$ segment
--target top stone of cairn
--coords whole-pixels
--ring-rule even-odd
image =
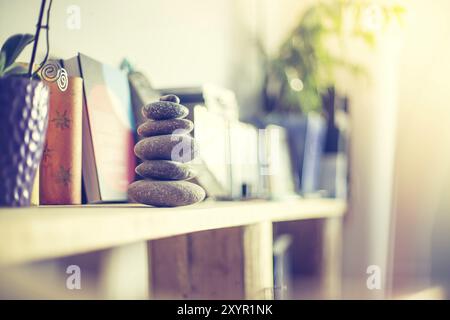
[[[174,95],[167,95],[160,98],[160,101],[147,104],[142,108],[142,112],[145,117],[149,119],[155,120],[159,120],[180,119],[185,118],[189,112],[187,108],[179,103],[180,101],[178,97]]]

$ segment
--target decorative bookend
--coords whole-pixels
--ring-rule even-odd
[[[188,205],[202,201],[205,197],[205,192],[203,188],[193,183],[186,181],[196,176],[188,163],[197,156],[197,147],[194,140],[189,134],[193,129],[193,124],[190,120],[184,119],[188,114],[188,109],[179,103],[179,98],[174,95],[168,95],[160,98],[159,102],[151,103],[143,107],[142,114],[148,119],[137,128],[138,135],[145,137],[135,145],[135,154],[144,161],[136,167],[136,173],[145,179],[134,182],[128,187],[128,194],[131,200],[141,203],[161,207],[172,207]]]
[[[82,131],[82,79],[79,77],[70,77],[68,81],[68,85],[64,92],[61,90],[57,82],[47,82],[50,89],[50,103],[49,120],[46,143],[43,156],[40,167],[40,204],[81,204],[81,191]]]

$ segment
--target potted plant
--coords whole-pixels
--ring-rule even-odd
[[[369,46],[374,47],[376,40],[376,34],[374,29],[385,27],[393,18],[401,21],[405,10],[403,6],[394,3],[376,6],[367,1],[361,0],[335,0],[318,2],[308,8],[297,25],[282,44],[275,57],[271,57],[263,51],[265,66],[267,70],[264,89],[265,105],[266,111],[291,112],[306,114],[312,112],[322,113],[322,98],[336,82],[335,71],[339,69],[345,69],[355,74],[364,74],[364,68],[345,59],[345,50],[332,50],[329,45],[330,41],[336,43],[343,49],[345,45],[342,40],[349,37],[360,41]],[[378,22],[371,21],[379,15]]]
[[[349,35],[353,39],[361,41],[369,46],[375,46],[376,34],[361,22],[369,13],[368,22],[372,23],[372,9],[383,17],[382,24],[386,24],[393,19],[400,19],[405,9],[398,4],[387,4],[371,8],[372,3],[362,0],[336,0],[317,2],[307,9],[297,25],[282,44],[275,56],[270,56],[262,50],[266,72],[263,90],[264,106],[267,118],[271,121],[286,127],[289,136],[292,162],[298,191],[304,193],[316,192],[318,179],[320,157],[324,147],[327,127],[334,126],[332,117],[334,105],[334,99],[345,100],[335,87],[336,80],[334,76],[337,70],[345,70],[359,76],[365,73],[362,67],[344,59],[345,55],[329,48],[330,41],[344,47],[342,40]],[[347,31],[349,15],[352,19],[351,28]]]
[[[37,170],[42,156],[48,119],[48,87],[36,75],[28,72],[24,64],[17,63],[16,60],[25,47],[34,41],[35,37],[29,34],[17,34],[7,39],[0,51],[0,206],[30,206],[31,192]]]

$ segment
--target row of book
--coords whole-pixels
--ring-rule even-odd
[[[195,164],[198,173],[197,182],[203,186],[211,196],[220,199],[270,198],[290,197],[295,196],[295,191],[287,137],[285,129],[279,126],[269,124],[261,126],[240,121],[237,102],[233,92],[216,86],[206,85],[196,88],[181,88],[163,89],[162,94],[177,94],[190,110],[189,116],[195,125],[193,134],[199,146],[201,162]]]
[[[127,187],[136,177],[134,170],[139,159],[134,156],[133,147],[137,139],[136,128],[143,120],[140,109],[143,105],[158,100],[160,93],[152,88],[144,75],[129,69],[125,71],[102,63],[83,54],[79,54],[71,59],[57,61],[68,73],[68,89],[63,91],[53,82],[48,82],[51,91],[49,124],[43,160],[40,169],[40,204],[67,204],[107,202],[127,202]],[[230,115],[224,116],[216,111],[210,97],[205,99],[209,101],[208,107],[197,105],[191,111],[191,118],[196,126],[194,133],[196,139],[200,140],[201,161],[192,164],[199,173],[197,181],[205,187],[210,197],[235,198],[240,195],[249,196],[249,192],[242,191],[246,184],[249,191],[252,187],[252,197],[256,194],[255,179],[258,175],[256,153],[256,133],[250,126],[239,122],[235,113],[231,122]],[[254,151],[241,143],[235,145],[248,153],[254,159],[248,159],[239,151],[230,158],[230,132],[235,137],[242,135],[240,141],[253,146]],[[212,96],[216,91],[212,88],[206,91]],[[182,103],[189,105],[189,100],[185,101],[182,95]],[[241,173],[240,183],[235,178]],[[221,94],[221,100],[227,95]]]
[[[137,178],[134,169],[139,161],[134,155],[133,146],[139,138],[136,133],[136,127],[144,121],[140,112],[143,105],[158,100],[159,96],[172,93],[179,96],[182,103],[190,109],[189,116],[196,126],[192,133],[199,145],[200,160],[192,163],[198,174],[195,182],[203,186],[209,196],[220,199],[265,198],[289,197],[304,191],[318,190],[318,174],[321,170],[320,154],[323,135],[313,135],[307,140],[318,126],[323,128],[323,121],[307,118],[305,126],[294,125],[292,131],[287,123],[262,122],[251,124],[239,121],[238,105],[233,92],[216,86],[206,85],[199,88],[153,89],[145,75],[136,71],[125,61],[120,69],[106,65],[83,54],[79,54],[71,59],[56,61],[66,70],[68,77],[68,89],[62,92],[54,82],[50,82],[50,114],[46,148],[40,170],[40,204],[66,204],[112,202],[127,202],[127,185]],[[305,137],[302,144],[297,139],[291,140],[298,135]],[[295,132],[299,128],[304,128],[304,132]]]
[[[49,81],[44,68],[42,78],[47,80],[50,88],[50,110],[46,144],[39,171],[39,204],[70,204],[108,202],[123,202],[127,200],[127,187],[135,178],[134,168],[135,158],[133,151],[135,126],[129,84],[126,74],[119,69],[102,63],[81,53],[70,59],[53,61],[48,64],[64,68],[68,76],[67,90],[61,90],[56,84],[61,73],[53,70],[54,76]]]

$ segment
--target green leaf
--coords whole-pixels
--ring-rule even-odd
[[[3,73],[3,76],[8,77],[6,76],[21,75],[26,74],[28,70],[27,69],[24,65],[15,63],[5,69]]]
[[[4,52],[0,52],[0,76],[2,76],[3,72],[4,72],[6,59],[6,54]]]
[[[1,48],[0,52],[4,53],[5,59],[4,68],[6,68],[14,63],[17,58],[23,50],[27,45],[34,41],[34,36],[30,34],[18,34],[12,36],[8,38]]]

